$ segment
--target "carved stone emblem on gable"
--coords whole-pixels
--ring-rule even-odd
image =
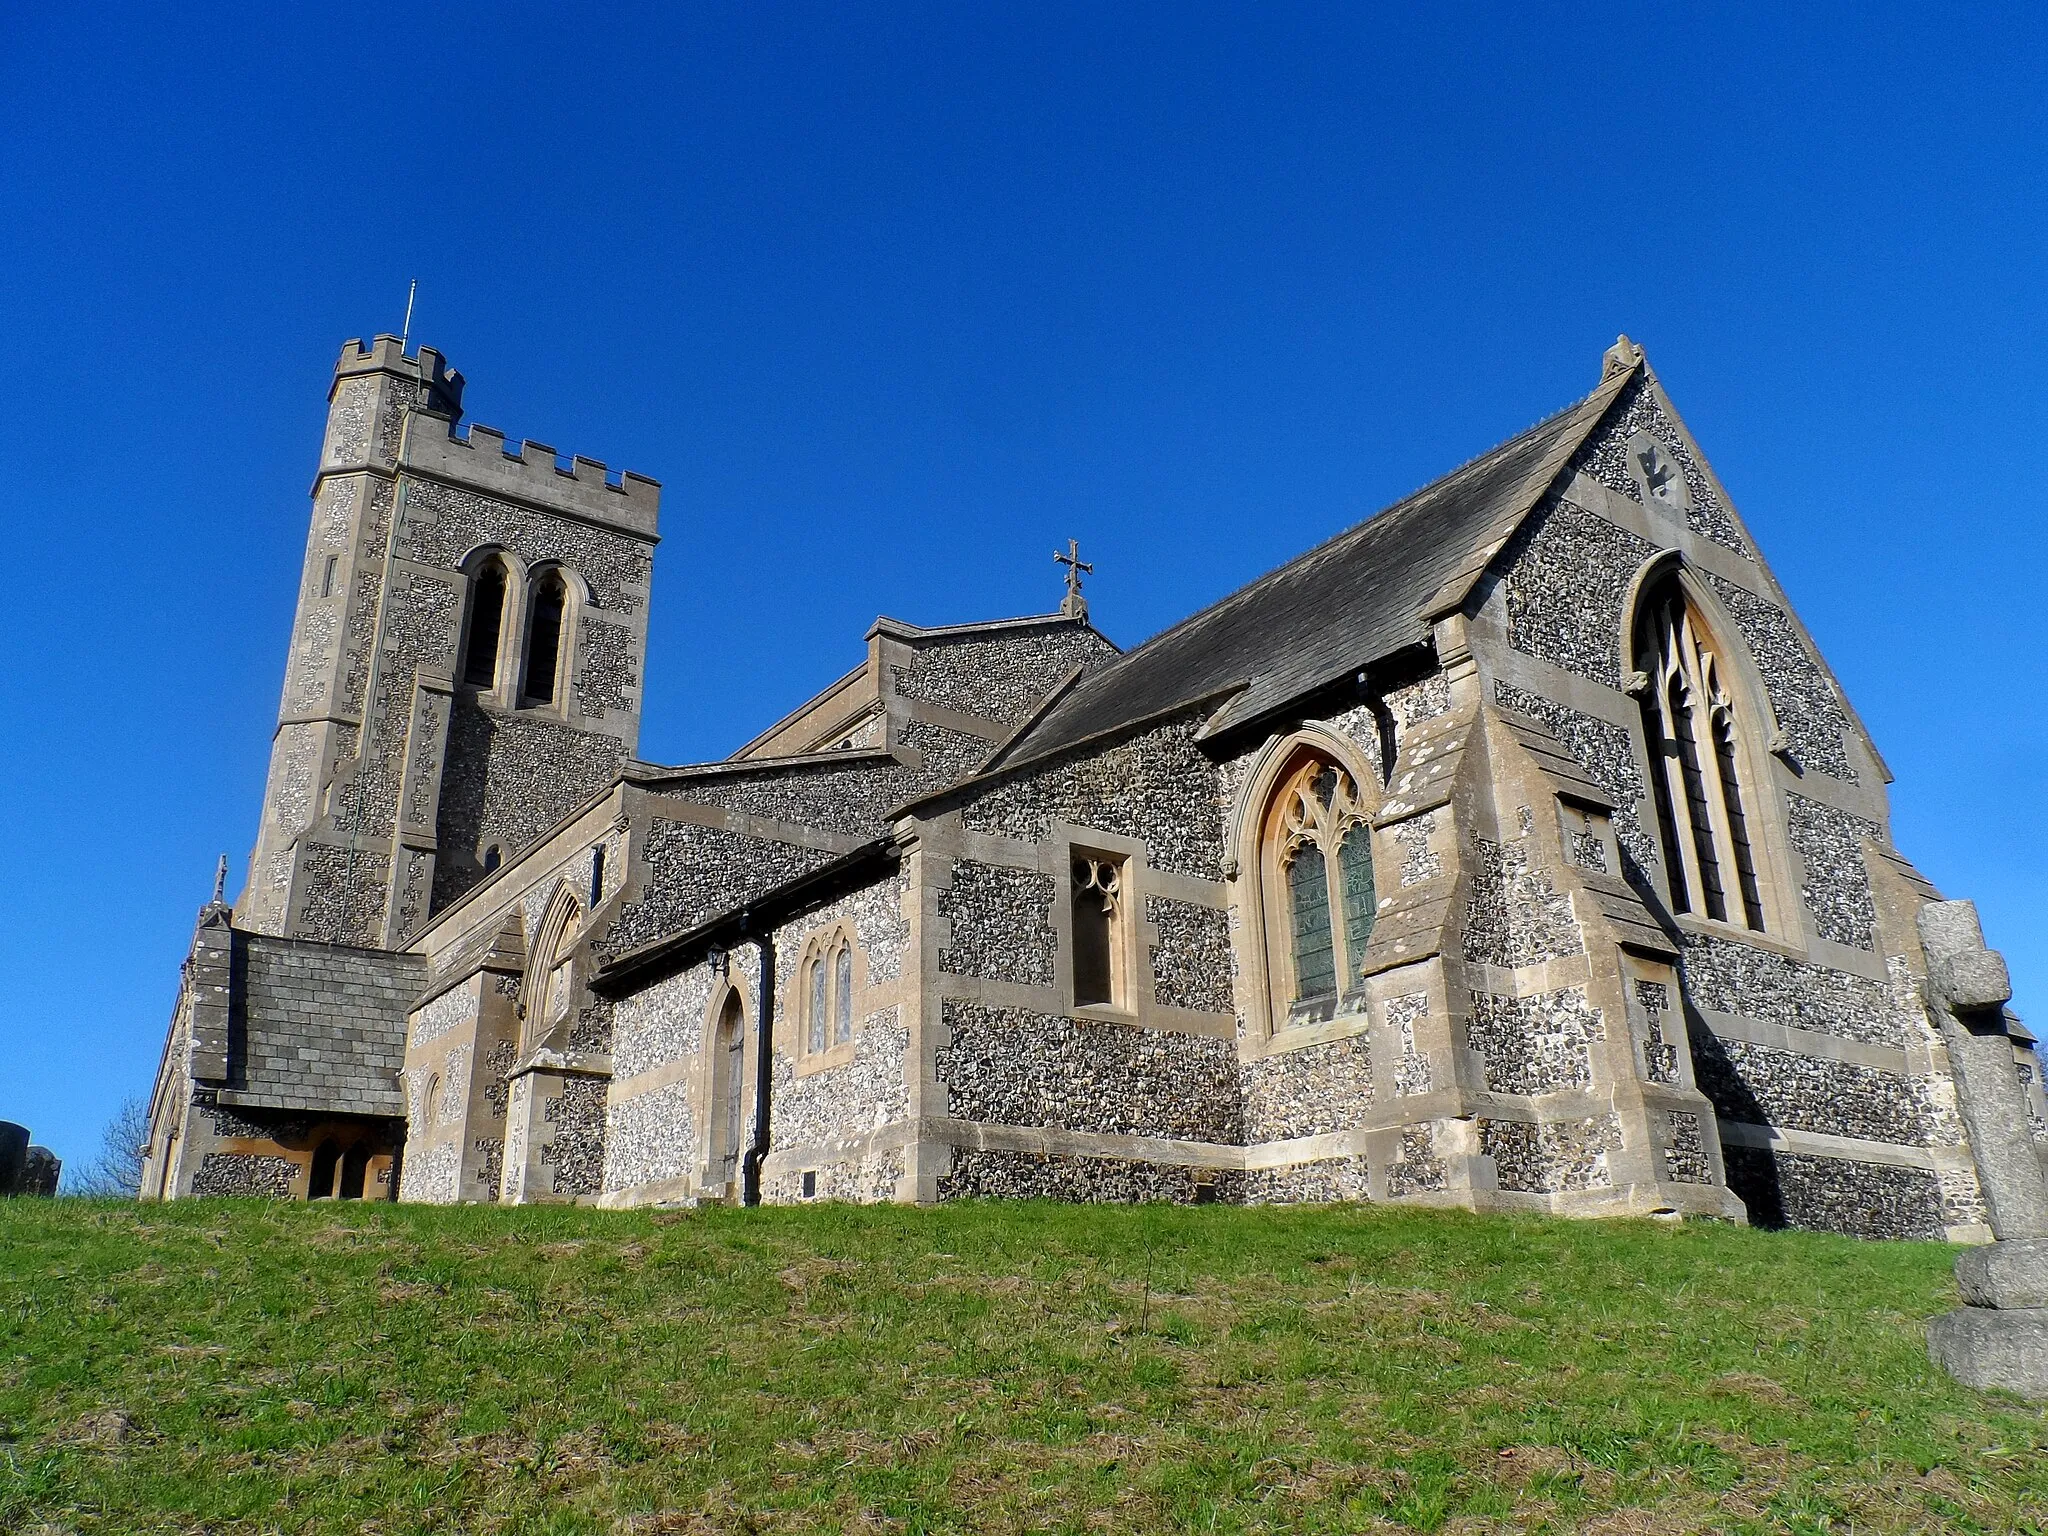
[[[1627,439],[1626,456],[1628,469],[1648,504],[1659,505],[1682,514],[1688,509],[1689,497],[1683,468],[1665,444],[1647,429],[1638,429]]]

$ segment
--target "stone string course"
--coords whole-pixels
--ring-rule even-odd
[[[1611,1114],[1584,1119],[1535,1124],[1482,1118],[1479,1122],[1481,1151],[1494,1159],[1501,1190],[1546,1193],[1611,1186],[1607,1155],[1620,1147],[1619,1124]]]
[[[1143,1135],[1232,1144],[1243,1140],[1243,1109],[1234,1041],[1146,1030],[1119,1024],[1101,1024],[947,999],[942,1007],[948,1038],[936,1054],[936,1077],[948,1096],[948,1114],[964,1119],[1083,1132]]]
[[[1883,839],[1873,821],[1788,791],[1788,836],[1805,866],[1800,892],[1822,938],[1864,950],[1874,948],[1876,913],[1868,872],[1862,853],[1863,838]]]
[[[1927,1144],[1926,1112],[1913,1082],[1905,1076],[1856,1063],[1840,1062],[1704,1033],[1694,1044],[1695,1077],[1702,1091],[1726,1120],[1907,1145]]]
[[[1145,840],[1153,867],[1203,878],[1218,879],[1223,835],[1217,767],[1194,744],[1198,721],[1187,719],[1170,722],[1087,756],[1069,756],[999,783],[964,806],[963,819],[969,830],[1043,843],[1055,818],[1115,834]]]
[[[1766,1228],[1793,1227],[1881,1239],[1939,1239],[1944,1235],[1941,1184],[1931,1170],[1802,1155],[1724,1144],[1724,1156],[1730,1189],[1745,1203],[1752,1224]]]
[[[1353,1129],[1363,1124],[1375,1097],[1369,1039],[1361,1035],[1263,1057],[1243,1064],[1244,1136],[1250,1142],[1285,1139]]]
[[[1230,943],[1228,914],[1217,909],[1149,894],[1145,900],[1145,917],[1155,928],[1159,939],[1151,948],[1154,1000],[1158,1005],[1227,1014],[1234,1011],[1234,966]]]
[[[1008,868],[961,859],[953,861],[949,884],[937,893],[938,914],[950,923],[951,941],[939,951],[938,964],[944,973],[1022,984],[1050,984],[1054,979],[1054,958],[1057,946],[1052,917],[1055,894],[1054,878],[1038,871]]]
[[[1625,595],[1634,576],[1658,551],[1654,545],[1566,499],[1558,498],[1522,524],[1503,556],[1508,641],[1515,649],[1617,690],[1627,672],[1619,648]]]
[[[1526,842],[1498,843],[1474,836],[1471,841],[1471,874],[1464,937],[1466,959],[1516,968],[1584,951],[1570,896],[1557,890],[1543,871],[1532,866]]]
[[[1484,1063],[1487,1088],[1499,1094],[1533,1095],[1592,1084],[1591,1043],[1606,1038],[1601,1013],[1589,1003],[1584,987],[1575,986],[1527,997],[1505,997],[1473,992],[1467,1028],[1468,1042]]]
[[[901,697],[922,701],[1007,725],[1015,725],[1076,665],[1096,666],[1114,658],[1115,652],[1100,636],[1090,629],[1059,629],[1043,633],[917,646],[909,666],[891,668],[894,691]]]
[[[1680,954],[1686,991],[1698,1007],[1850,1040],[1901,1046],[1907,1043],[1910,1019],[1878,983],[1852,973],[1799,961],[1732,940],[1686,935]]]

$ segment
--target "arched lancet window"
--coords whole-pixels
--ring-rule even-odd
[[[538,927],[528,955],[527,969],[520,994],[526,1005],[525,1043],[528,1050],[544,1041],[572,1013],[575,989],[573,971],[575,950],[582,923],[582,906],[573,890],[564,881],[557,888]]]
[[[803,1012],[801,1037],[804,1054],[814,1054],[852,1040],[854,955],[853,942],[842,927],[813,938],[805,948],[799,971],[799,995]]]
[[[468,634],[462,680],[468,684],[487,689],[496,685],[498,656],[508,585],[507,571],[502,561],[493,555],[485,561],[472,580]]]
[[[531,602],[522,693],[527,703],[552,704],[556,700],[567,598],[567,586],[560,572],[550,569],[536,582]]]
[[[836,953],[834,964],[834,1043],[844,1043],[851,1039],[853,958],[850,944],[842,938]]]
[[[339,1144],[331,1137],[320,1143],[314,1153],[309,1175],[308,1198],[314,1200],[332,1198],[335,1193],[336,1174],[340,1158]]]
[[[1635,633],[1635,661],[1648,683],[1639,693],[1652,768],[1651,778],[1672,903],[1677,910],[1763,930],[1763,906],[1745,800],[1741,718],[1722,659],[1673,570],[1647,591],[1640,606]]]
[[[1340,998],[1356,990],[1376,911],[1368,809],[1350,772],[1319,752],[1303,752],[1278,779],[1259,829],[1268,972],[1277,1017],[1303,1019],[1329,1016]]]
[[[744,1007],[738,991],[729,991],[720,1009],[711,1052],[710,1111],[707,1118],[711,1131],[711,1182],[729,1184],[737,1178],[742,1142],[742,1109],[744,1098]]]

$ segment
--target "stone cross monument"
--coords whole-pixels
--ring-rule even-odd
[[[1965,1252],[1956,1263],[1956,1276],[1967,1305],[1933,1320],[1929,1327],[1930,1356],[1958,1379],[1976,1388],[1999,1387],[2035,1399],[2048,1399],[2048,1183],[2034,1145],[2004,1008],[2012,993],[2003,957],[1985,947],[1975,906],[1969,901],[1928,902],[1919,912],[1918,925],[1928,964],[1928,1002],[1952,1064],[1962,1118],[1969,1133],[1995,1243]]]

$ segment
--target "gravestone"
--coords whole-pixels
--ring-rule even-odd
[[[52,1198],[57,1194],[61,1175],[61,1161],[51,1149],[33,1144],[27,1150],[21,1191],[22,1196]]]
[[[26,1127],[12,1122],[0,1121],[0,1198],[20,1194],[24,1176],[29,1146],[29,1133]]]

